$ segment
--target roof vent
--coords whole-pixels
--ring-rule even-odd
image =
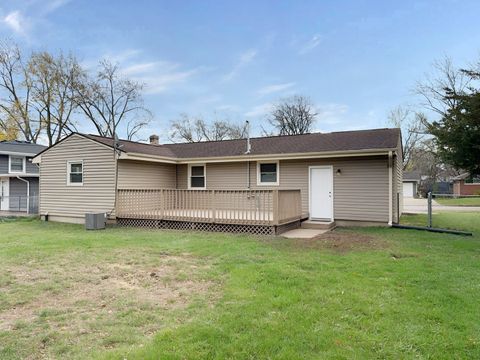
[[[154,134],[149,137],[150,143],[151,144],[158,145],[159,143],[159,136]]]
[[[247,146],[245,154],[250,154],[251,150],[250,135],[250,126],[249,121],[246,121],[245,127],[247,139]]]

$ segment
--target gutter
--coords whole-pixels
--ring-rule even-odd
[[[393,221],[393,156],[392,151],[388,151],[388,167],[389,187],[389,197],[388,195],[389,201],[389,211],[388,226],[392,227]]]
[[[0,151],[0,155],[10,155],[26,157],[34,157],[38,154],[34,153],[21,152],[7,151]]]
[[[30,212],[29,209],[30,211],[30,182],[28,180],[24,179],[19,176],[16,176],[16,178],[26,183],[27,185],[27,214],[31,213]]]
[[[291,160],[317,158],[333,158],[368,156],[384,156],[392,153],[392,149],[377,149],[373,150],[364,150],[345,152],[329,152],[307,153],[272,154],[252,155],[243,155],[224,157],[182,158],[161,157],[153,155],[138,153],[122,153],[119,158],[120,159],[157,162],[176,164],[210,163],[221,162],[238,162],[251,161],[274,160]]]

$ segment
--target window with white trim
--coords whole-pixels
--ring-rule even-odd
[[[73,186],[82,186],[83,184],[83,161],[69,161],[67,164],[67,171],[68,175],[67,180],[67,184]]]
[[[16,156],[10,155],[9,158],[9,172],[12,173],[24,173],[25,171],[25,166],[26,158],[21,156]]]
[[[205,165],[189,165],[189,188],[194,189],[205,189],[206,187]]]
[[[261,162],[257,163],[257,185],[279,185],[279,162],[278,161],[274,162]]]
[[[473,184],[477,185],[480,184],[480,177],[470,177],[466,179],[465,180],[465,184]]]

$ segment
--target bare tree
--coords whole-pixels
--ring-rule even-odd
[[[175,142],[189,142],[212,141],[216,141],[230,139],[240,139],[246,136],[246,125],[238,125],[226,119],[221,120],[216,118],[212,123],[207,123],[202,117],[192,117],[185,113],[182,113],[177,120],[172,121],[171,126],[170,139]]]
[[[99,135],[108,137],[112,137],[120,132],[124,131],[127,138],[131,139],[138,134],[141,129],[150,122],[151,114],[144,106],[141,92],[143,88],[142,84],[127,78],[121,76],[118,66],[105,60],[100,63],[98,74],[93,79],[85,74],[81,80],[75,84],[75,98],[80,109],[95,127]]]
[[[14,127],[19,135],[27,141],[36,143],[42,134],[46,135],[49,145],[56,143],[64,135],[74,128],[71,118],[76,105],[72,98],[73,91],[71,87],[82,70],[73,56],[64,57],[61,53],[58,57],[45,52],[34,53],[25,61],[17,45],[3,42],[0,46],[0,129],[5,130]]]
[[[311,132],[317,114],[310,100],[304,96],[296,95],[282,100],[281,100],[274,106],[272,111],[268,120],[270,124],[274,129],[274,133],[281,135],[288,135],[303,134]]]
[[[73,86],[81,75],[82,71],[76,59],[72,56],[66,57],[62,55],[55,57],[46,52],[33,53],[28,63],[28,72],[30,77],[31,89],[31,97],[32,107],[35,108],[39,115],[42,127],[48,140],[48,146],[54,144],[60,140],[62,136],[76,130],[75,125],[72,120],[72,116],[76,107]]]
[[[0,46],[0,127],[5,129],[13,123],[24,139],[30,142],[36,143],[42,130],[41,113],[36,109],[31,106],[32,99],[32,80],[19,48],[14,44],[3,42]]]
[[[431,111],[441,116],[445,116],[448,110],[455,109],[458,103],[458,95],[462,95],[469,87],[472,81],[472,77],[468,75],[466,71],[456,68],[449,57],[446,57],[433,63],[434,72],[426,75],[424,80],[418,82],[414,91],[423,98],[422,106]]]
[[[423,142],[426,136],[426,131],[424,125],[426,122],[426,116],[422,113],[413,111],[405,107],[399,106],[390,111],[388,117],[390,124],[396,127],[401,128],[402,132],[403,152],[404,159],[403,162],[403,169],[408,170],[411,165],[412,159],[412,155],[423,146]]]

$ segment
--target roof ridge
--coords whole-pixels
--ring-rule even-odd
[[[376,128],[372,129],[348,130],[328,132],[315,132],[300,134],[275,135],[250,137],[250,140],[264,139],[273,138],[285,138],[299,136],[317,135],[340,134],[338,133],[362,132],[386,130],[397,130],[400,128]],[[211,140],[204,141],[192,142],[173,143],[161,144],[164,145],[177,145],[205,143],[213,143],[231,141],[246,140],[246,138],[240,138],[238,139]]]
[[[394,127],[390,128],[387,127],[383,128],[364,129],[356,130],[348,130],[328,132],[316,132],[301,134],[274,135],[265,136],[261,136],[251,137],[250,140],[266,139],[277,138],[286,138],[298,136],[319,135],[337,134],[344,133],[352,133],[377,131],[386,130],[399,130],[399,128]],[[171,143],[153,144],[130,140],[124,139],[118,139],[120,140],[138,144],[147,145],[151,145],[156,147],[169,146],[176,146],[190,144],[198,144],[215,143],[231,141],[237,141],[246,140],[246,138],[239,138],[237,139],[209,140],[203,141],[189,142]],[[106,138],[110,139],[112,138],[92,134],[88,134],[88,135]]]

